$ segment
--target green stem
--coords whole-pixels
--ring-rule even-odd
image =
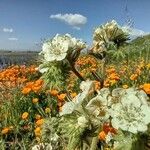
[[[94,137],[92,140],[92,141],[91,145],[90,150],[96,150],[97,149],[98,137]]]
[[[98,136],[94,137],[93,137],[91,145],[90,150],[96,150],[97,148],[98,140],[99,142]],[[101,130],[101,126],[100,126],[97,131],[98,134]]]

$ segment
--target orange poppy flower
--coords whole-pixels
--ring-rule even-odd
[[[44,123],[44,119],[40,119],[36,121],[36,126],[40,126]]]
[[[23,95],[24,93],[25,95],[30,93],[31,92],[31,88],[25,87],[24,87],[22,91]]]
[[[60,101],[63,101],[65,99],[66,95],[65,93],[63,94],[61,94],[57,96]]]
[[[49,91],[52,96],[57,96],[58,95],[58,91],[56,90],[51,90]]]
[[[101,131],[98,136],[100,140],[105,141],[106,139],[107,134],[103,131]]]
[[[145,83],[143,86],[143,90],[148,94],[150,94],[150,83]]]
[[[6,127],[2,129],[1,133],[3,134],[7,134],[8,133],[10,129],[7,127]]]
[[[41,129],[42,128],[39,127],[35,128],[34,132],[35,134],[35,136],[41,136]]]

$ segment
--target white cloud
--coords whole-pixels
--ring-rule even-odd
[[[87,23],[87,18],[84,16],[80,14],[58,14],[54,15],[51,15],[50,18],[52,19],[56,19],[66,23],[71,26],[75,29],[80,30],[81,26]]]
[[[133,38],[140,37],[145,35],[150,34],[149,32],[146,32],[142,30],[131,27],[127,26],[124,26],[123,29],[127,31],[127,33],[128,31],[132,39]]]
[[[11,28],[3,28],[3,32],[7,32],[12,33],[13,31],[13,29]]]
[[[12,37],[10,38],[8,38],[8,40],[13,41],[18,41],[18,38]]]

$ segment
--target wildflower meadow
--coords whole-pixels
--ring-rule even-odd
[[[150,149],[150,47],[149,35],[135,39],[131,39],[129,27],[119,25],[114,19],[93,29],[92,45],[87,46],[85,42],[68,34],[56,34],[53,38],[45,40],[42,45],[42,49],[33,65],[12,65],[0,71],[0,146],[0,150],[91,150],[143,150]]]

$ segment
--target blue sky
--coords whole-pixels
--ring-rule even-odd
[[[127,13],[125,13],[125,7],[127,2],[129,15],[133,19],[134,23],[134,27],[137,32],[147,33],[150,32],[150,20],[149,22],[150,14],[150,0],[0,0],[0,49],[20,50],[24,50],[28,49],[33,50],[40,49],[40,47],[36,45],[44,39],[53,37],[54,35],[58,33],[62,34],[69,33],[77,38],[81,38],[89,44],[91,43],[92,39],[92,34],[94,27],[111,20],[114,19],[122,26],[127,18]]]

